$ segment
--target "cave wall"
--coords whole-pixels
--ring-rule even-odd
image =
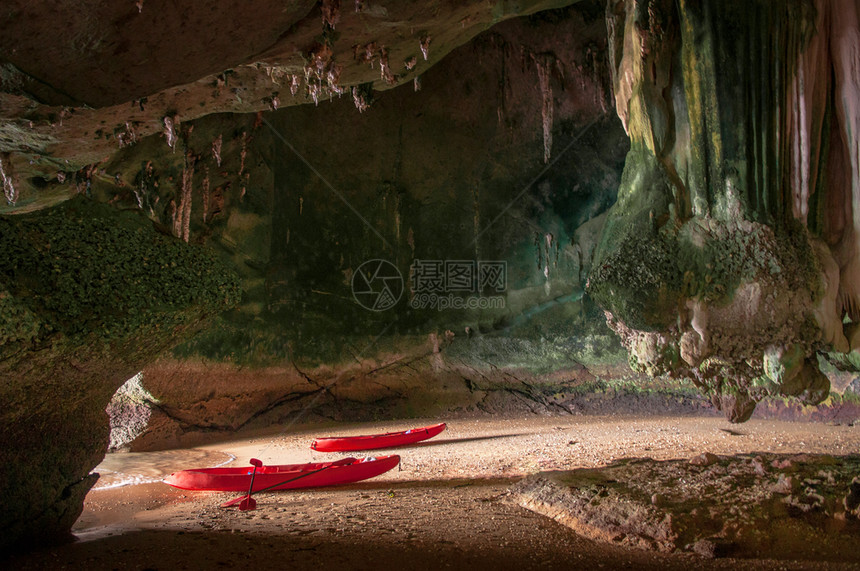
[[[611,2],[607,9],[616,108],[632,141],[617,202],[608,216],[588,290],[607,312],[608,323],[622,338],[635,368],[653,374],[669,373],[694,380],[734,422],[750,417],[757,401],[769,395],[793,396],[810,405],[823,401],[829,394],[829,383],[819,369],[819,354],[857,350],[857,238],[858,171],[856,137],[858,88],[857,5],[848,1],[790,1],[782,2]]]
[[[337,12],[334,2],[260,3],[253,17],[238,23],[230,10],[183,9],[142,1],[62,12],[67,33],[46,37],[36,4],[14,1],[0,9],[12,25],[0,39],[0,176],[6,201],[2,223],[3,397],[3,495],[9,500],[2,550],[21,539],[64,533],[74,520],[108,440],[104,405],[121,382],[143,369],[143,382],[153,396],[152,430],[141,439],[149,447],[188,443],[184,433],[238,430],[313,415],[330,419],[472,410],[578,411],[575,395],[617,365],[619,344],[595,318],[597,300],[628,352],[637,382],[665,373],[695,382],[731,420],[745,420],[768,394],[819,403],[831,388],[819,368],[853,362],[834,355],[857,348],[858,126],[857,5],[841,0],[787,0],[775,3],[634,1],[591,2],[547,12],[570,2],[373,4]],[[503,308],[437,311],[412,305],[415,260],[506,261]],[[404,282],[400,304],[376,312],[360,307],[352,286],[364,260],[387,259]],[[168,354],[164,352],[199,329],[203,332]],[[259,27],[252,44],[234,40]],[[98,68],[89,79],[75,67]],[[207,318],[235,304],[206,327]]]
[[[105,405],[119,386],[147,362],[203,327],[210,317],[240,301],[239,281],[233,272],[210,253],[156,232],[149,220],[137,212],[118,213],[110,207],[82,197],[36,213],[0,219],[0,311],[3,317],[0,333],[0,491],[5,504],[1,520],[0,552],[63,537],[82,511],[83,497],[99,476],[89,473],[104,458],[109,430]]]
[[[12,1],[1,9],[16,24],[4,35],[0,76],[0,177],[3,187],[4,274],[3,403],[3,494],[8,503],[0,551],[65,535],[96,476],[89,474],[108,446],[106,403],[117,387],[175,344],[202,329],[207,333],[144,370],[143,381],[161,400],[152,422],[165,427],[155,442],[188,424],[209,431],[276,422],[320,399],[327,402],[326,416],[389,413],[408,415],[450,405],[495,409],[495,392],[512,386],[527,408],[543,394],[528,387],[535,367],[574,367],[585,381],[594,376],[565,352],[617,356],[618,346],[603,328],[585,348],[569,341],[567,316],[582,320],[582,305],[565,303],[578,290],[600,225],[587,226],[570,261],[561,257],[581,223],[611,204],[626,140],[610,110],[601,46],[584,43],[602,38],[602,10],[593,3],[573,22],[581,28],[564,30],[565,12],[527,21],[521,30],[492,35],[459,56],[460,68],[433,76],[430,66],[494,23],[569,2],[424,4],[418,9],[388,2],[335,15],[315,3],[296,4],[268,21],[257,46],[237,45],[226,36],[203,42],[200,34],[233,19],[229,11],[159,11],[153,2],[62,10],[66,32],[47,42],[36,6]],[[316,247],[354,238],[355,227],[326,219],[349,216],[304,168],[305,162],[285,155],[278,129],[287,130],[294,120],[311,132],[304,153],[316,163],[342,134],[355,146],[374,136],[369,179],[348,197],[377,220],[379,232],[401,251],[394,261],[408,275],[407,246],[420,255],[441,255],[432,224],[446,222],[443,233],[473,239],[482,213],[515,217],[499,225],[484,250],[513,257],[510,305],[495,315],[457,313],[413,315],[401,306],[388,337],[373,347],[382,318],[346,303],[318,304],[321,283],[349,299],[342,277],[367,245],[348,244],[345,260],[306,271],[296,253],[315,256],[303,264],[319,262]],[[545,332],[548,343],[484,340],[484,333],[521,326]],[[394,132],[372,118],[396,124],[413,97],[424,98],[434,113],[421,123],[417,114]],[[563,150],[584,164],[539,181],[532,179]],[[400,176],[393,170],[401,129],[417,138]],[[459,133],[460,137],[430,170],[421,165],[423,144],[442,148]],[[505,370],[524,369],[521,376],[488,375],[472,367],[479,356],[486,368],[506,354]],[[230,388],[250,367],[255,380],[235,403]],[[303,247],[284,243],[285,225],[308,233]],[[345,171],[337,186],[349,190],[351,178],[344,153],[328,169]],[[525,188],[528,202],[503,212],[492,198],[514,199]],[[458,163],[457,184],[444,184],[439,175],[446,163]],[[416,208],[437,195],[444,198],[424,221]],[[209,317],[240,301],[234,270],[241,281],[242,304],[210,325]],[[463,363],[447,365],[440,353],[456,345]],[[572,49],[552,47],[553,32],[576,40]],[[282,117],[276,109],[312,102],[320,104]],[[449,324],[463,340],[476,336],[472,345],[453,343]],[[99,62],[90,80],[74,70]],[[545,321],[504,320],[541,312]],[[589,149],[602,144],[613,151],[601,158]],[[295,214],[295,199],[304,195],[310,201]],[[138,61],[141,50],[153,52],[153,61]],[[568,216],[584,204],[589,215]],[[480,58],[493,62],[489,74]]]
[[[497,25],[422,75],[419,92],[413,85],[371,94],[372,105],[361,113],[348,97],[241,119],[216,116],[195,122],[186,146],[197,160],[190,227],[191,240],[204,239],[225,253],[243,275],[243,306],[219,318],[216,325],[144,370],[144,384],[157,399],[148,434],[133,444],[134,450],[194,441],[195,434],[304,419],[404,416],[476,409],[495,410],[495,393],[524,393],[521,408],[557,409],[528,385],[546,383],[548,394],[563,394],[563,386],[579,384],[614,366],[629,374],[618,345],[590,302],[580,300],[603,211],[613,203],[627,142],[611,107],[602,5],[591,3]],[[507,270],[505,288],[479,292],[501,300],[503,307],[435,310],[415,290],[411,272],[415,260],[503,261]],[[150,164],[162,184],[147,200],[165,225],[171,225],[169,173],[180,173],[184,161],[157,140],[140,142],[132,154],[107,166],[121,168],[121,180],[140,180],[140,165]],[[363,261],[390,260],[403,280],[403,298],[386,311],[369,311],[353,297],[352,279]],[[225,187],[223,211],[203,222],[202,179],[208,175],[208,188]],[[540,69],[549,69],[551,147],[546,158],[545,101]],[[101,199],[134,201],[133,192],[99,187]],[[220,137],[223,163],[217,169],[208,148]],[[237,175],[244,140],[247,180]],[[476,295],[455,291],[457,302]]]

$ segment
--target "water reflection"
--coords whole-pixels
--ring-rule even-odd
[[[217,467],[228,463],[236,458],[232,455],[224,452],[195,449],[184,449],[153,452],[131,453],[109,453],[105,458],[93,471],[101,475],[93,490],[101,490],[130,485],[158,482],[167,475],[173,472],[191,467]]]

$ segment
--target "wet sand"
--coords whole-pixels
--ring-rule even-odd
[[[225,569],[258,565],[302,569],[333,565],[343,569],[399,568],[418,569],[593,569],[598,568],[710,569],[860,569],[860,565],[802,561],[704,559],[688,554],[665,555],[597,543],[578,537],[570,529],[506,501],[508,487],[523,476],[536,471],[604,466],[620,458],[647,457],[658,459],[688,458],[706,452],[729,455],[763,452],[843,455],[860,453],[860,426],[755,420],[734,426],[717,417],[565,417],[447,418],[448,429],[432,440],[409,447],[370,454],[400,454],[401,466],[374,479],[348,486],[258,494],[258,509],[249,513],[218,506],[237,494],[176,490],[156,480],[174,470],[223,464],[247,465],[251,456],[270,464],[334,460],[348,455],[310,451],[309,444],[317,436],[372,434],[432,424],[436,419],[339,425],[254,435],[183,451],[110,455],[99,468],[106,475],[86,499],[85,510],[73,530],[78,539],[74,543],[13,558],[0,564],[14,569]],[[126,480],[148,483],[109,487]]]

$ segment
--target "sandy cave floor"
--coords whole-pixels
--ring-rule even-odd
[[[705,559],[689,554],[660,554],[590,541],[553,521],[508,502],[508,488],[525,475],[539,471],[604,466],[620,458],[647,457],[659,460],[693,457],[704,452],[727,455],[763,452],[843,455],[860,453],[860,426],[756,420],[735,426],[718,417],[519,417],[446,418],[448,429],[431,441],[393,451],[402,456],[401,467],[374,479],[345,487],[258,494],[258,509],[249,513],[218,506],[237,494],[179,491],[159,482],[92,490],[74,530],[78,539],[73,543],[0,561],[0,567],[12,569],[224,569],[261,565],[298,570],[334,565],[342,569],[619,569],[860,569],[860,563],[773,560]],[[104,475],[100,487],[130,479],[155,480],[173,470],[219,464],[235,456],[235,463],[246,465],[251,456],[273,464],[333,460],[347,455],[318,453],[307,448],[315,436],[377,433],[430,424],[437,420],[419,419],[296,429],[256,435],[182,451],[110,455],[99,469]]]

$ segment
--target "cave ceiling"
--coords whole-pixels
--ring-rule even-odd
[[[165,0],[44,4],[14,0],[1,7],[4,33],[0,38],[0,148],[7,197],[4,211],[18,211],[68,198],[68,188],[38,193],[32,179],[52,180],[105,161],[119,149],[149,135],[178,129],[178,124],[214,113],[249,113],[340,97],[353,97],[353,88],[383,90],[411,82],[457,47],[503,20],[575,3],[568,0],[529,0],[522,2],[435,1],[423,2],[273,2],[259,0],[237,6],[220,2],[172,2]]]

